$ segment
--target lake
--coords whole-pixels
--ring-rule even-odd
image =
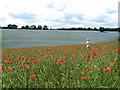
[[[67,45],[79,44],[83,44],[85,43],[87,38],[90,39],[91,43],[103,42],[114,41],[118,41],[118,32],[113,32],[105,31],[107,32],[91,31],[68,31],[52,30],[54,31],[50,30],[39,30],[41,31],[37,30],[0,30],[0,33],[2,37],[0,37],[0,38],[2,41],[1,43],[0,41],[0,46],[1,44],[3,49],[6,48],[20,48],[25,47],[42,46],[50,46]]]

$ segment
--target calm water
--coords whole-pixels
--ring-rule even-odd
[[[86,39],[89,38],[92,44],[93,43],[100,42],[113,41],[117,41],[118,39],[118,32],[104,32],[104,33],[97,31],[57,31],[59,30],[51,31],[46,31],[40,30],[42,31],[32,30],[2,30],[2,32],[1,31],[0,34],[2,33],[2,38],[1,36],[0,39],[2,39],[2,48],[19,48],[24,47],[41,46],[47,46],[64,45],[81,44],[85,43]]]

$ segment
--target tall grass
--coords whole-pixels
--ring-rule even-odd
[[[105,43],[101,43],[91,44],[91,48],[89,49],[86,48],[86,45],[82,44],[61,46],[39,47],[22,48],[8,49],[3,50],[2,55],[2,63],[3,61],[2,69],[3,73],[2,74],[2,87],[5,88],[93,88],[100,87],[117,88],[119,87],[118,70],[118,64],[120,64],[120,61],[118,61],[118,53],[120,53],[118,49],[118,42],[103,42]]]

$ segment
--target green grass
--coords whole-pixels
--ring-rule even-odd
[[[3,50],[2,55],[2,63],[3,61],[2,70],[2,87],[5,88],[94,88],[103,86],[110,88],[117,88],[119,87],[118,70],[118,59],[118,52],[116,50],[118,47],[118,42],[103,42],[105,43],[101,43],[91,44],[91,49],[86,49],[86,45],[82,44],[74,45],[56,46],[44,47],[39,47],[21,48],[7,49]],[[111,69],[109,70],[111,71],[105,71],[103,70],[107,68]],[[82,77],[84,76],[88,77],[86,79],[85,81]],[[93,55],[92,51],[93,51],[95,50],[96,55]],[[33,74],[37,75],[32,77],[34,78],[29,78]],[[7,63],[6,61],[12,61],[11,63]],[[9,68],[11,72],[6,72]],[[110,68],[111,62],[114,62]],[[23,59],[20,57],[24,56],[25,58]],[[93,68],[89,71],[88,68]],[[26,68],[26,65],[28,66],[30,67]],[[24,68],[24,71],[20,70]],[[85,57],[87,58],[82,58]]]

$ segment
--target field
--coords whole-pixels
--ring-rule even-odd
[[[119,70],[118,67],[120,63],[120,61],[118,61],[118,53],[120,53],[118,49],[118,43],[120,42],[106,42],[102,43],[97,43],[91,44],[91,48],[87,49],[85,44],[70,45],[60,46],[39,47],[22,48],[6,49],[2,50],[2,58],[1,56],[3,66],[0,66],[0,70],[2,70],[2,87],[5,88],[97,88],[101,87],[106,88],[119,88],[119,79],[118,75]]]

